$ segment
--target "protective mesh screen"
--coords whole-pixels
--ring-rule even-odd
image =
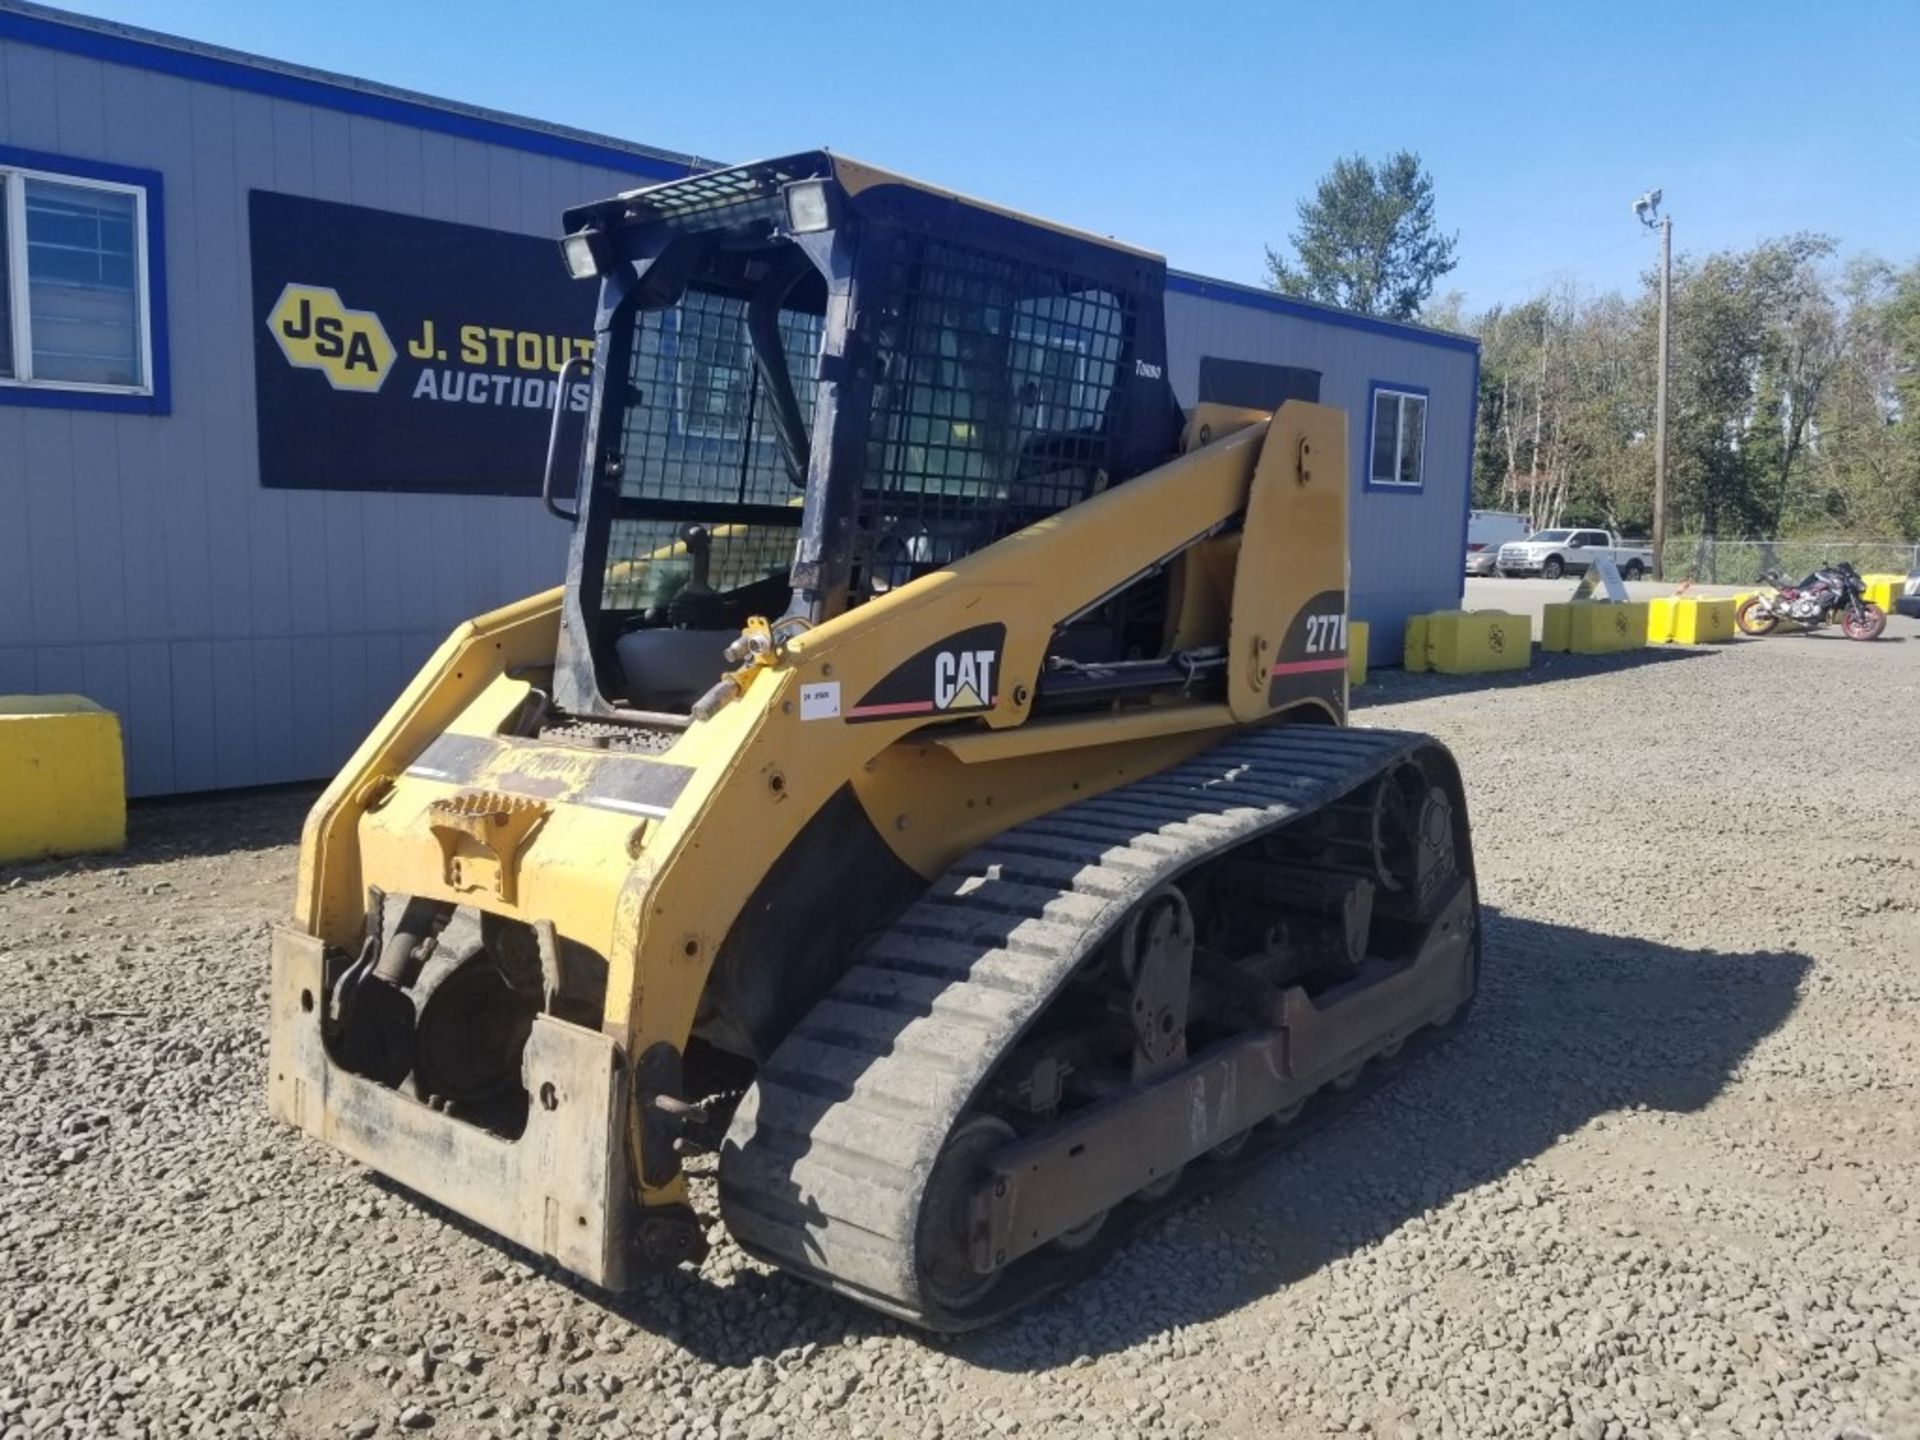
[[[691,511],[686,519],[615,517],[611,526],[602,607],[611,610],[644,610],[664,603],[688,578],[688,561],[679,535],[688,518],[699,518],[712,535],[710,584],[723,591],[786,571],[791,562],[803,491],[790,480],[776,442],[772,411],[754,363],[744,298],[690,289],[676,307],[640,314],[634,339],[620,442],[623,459],[621,499],[659,504],[789,507],[792,523],[736,523]],[[780,326],[789,372],[804,415],[810,415],[818,365],[820,316],[782,310]]]
[[[854,576],[857,590],[869,594],[909,580],[1088,496],[1100,484],[1108,449],[1108,407],[1132,331],[1132,297],[1070,274],[926,237],[900,236],[895,241],[875,334],[879,363],[860,516],[864,554]]]
[[[699,229],[716,230],[758,219],[782,219],[784,212],[780,188],[790,181],[819,172],[820,166],[804,157],[795,157],[795,163],[766,163],[708,171],[627,194],[628,213],[697,224]]]

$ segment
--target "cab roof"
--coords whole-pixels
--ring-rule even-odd
[[[835,185],[856,210],[862,208],[861,196],[890,187],[902,187],[939,199],[1043,229],[1127,257],[1165,262],[1156,252],[985,201],[820,149],[778,158],[720,168],[623,192],[612,199],[567,210],[564,223],[570,233],[593,221],[606,227],[711,214],[716,225],[725,225],[737,215],[741,220],[777,201],[784,187],[799,180],[824,179]]]

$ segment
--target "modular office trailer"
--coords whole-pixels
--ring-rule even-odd
[[[8,0],[0,0],[0,693],[81,692],[123,716],[131,793],[150,796],[330,775],[437,642],[461,619],[559,581],[567,536],[534,498],[557,372],[590,332],[591,297],[565,280],[552,243],[563,207],[714,163]],[[1167,305],[1174,384],[1184,401],[1198,397],[1206,357],[1283,364],[1352,417],[1353,613],[1372,622],[1375,659],[1398,655],[1403,617],[1459,600],[1477,371],[1475,342],[1176,272]]]

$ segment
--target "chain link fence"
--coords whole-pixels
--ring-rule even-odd
[[[1664,550],[1664,572],[1668,580],[1690,579],[1703,584],[1750,584],[1764,571],[1777,570],[1793,581],[1828,563],[1849,560],[1860,573],[1890,573],[1904,575],[1920,569],[1920,544],[1892,541],[1866,541],[1831,538],[1757,539],[1726,540],[1711,536],[1669,537]]]

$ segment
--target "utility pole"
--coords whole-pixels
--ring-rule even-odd
[[[1659,316],[1654,509],[1652,532],[1654,579],[1663,580],[1667,509],[1667,437],[1668,389],[1670,366],[1671,218],[1663,215],[1659,222],[1661,237],[1661,276]]]
[[[1664,547],[1666,535],[1667,495],[1666,472],[1667,442],[1668,386],[1670,365],[1671,237],[1671,217],[1657,215],[1663,192],[1655,188],[1633,202],[1633,212],[1647,227],[1660,229],[1661,257],[1656,409],[1654,509],[1652,527],[1653,575],[1656,580],[1664,579]]]

